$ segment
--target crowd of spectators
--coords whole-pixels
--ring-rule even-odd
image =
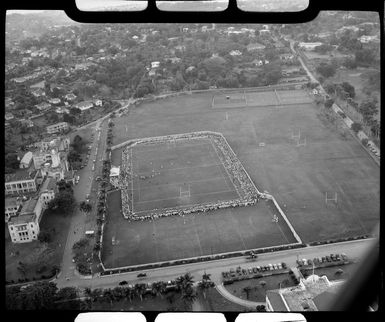
[[[119,188],[121,189],[122,205],[122,210],[124,218],[135,221],[154,220],[163,217],[176,215],[183,216],[187,214],[202,212],[210,214],[210,211],[225,208],[254,205],[258,202],[260,198],[264,198],[264,195],[257,190],[244,168],[222,134],[208,131],[197,132],[146,138],[131,141],[122,153],[122,164],[119,179]],[[172,143],[178,140],[184,140],[201,139],[203,138],[210,139],[217,153],[236,189],[240,198],[232,200],[220,201],[206,203],[190,206],[178,206],[169,208],[157,209],[150,213],[140,214],[136,214],[130,206],[132,202],[133,196],[132,188],[134,177],[131,156],[131,148],[136,145],[141,145],[165,143]]]

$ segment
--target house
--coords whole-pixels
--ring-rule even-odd
[[[266,35],[270,35],[270,30],[266,29],[261,29],[263,30],[259,30],[259,35],[263,36]]]
[[[93,107],[93,103],[89,101],[84,101],[74,105],[74,107],[80,109],[82,111],[87,110]]]
[[[110,170],[110,174],[109,179],[110,177],[110,182],[113,186],[118,187],[119,184],[117,183],[119,182],[120,168],[119,166],[112,166]]]
[[[51,104],[50,104],[46,102],[41,102],[43,103],[40,103],[34,106],[39,110],[42,111],[45,111],[51,108]]]
[[[193,71],[195,68],[195,66],[190,66],[186,69],[186,73],[189,72]]]
[[[158,68],[160,64],[160,62],[158,61],[153,61],[155,62],[151,62],[151,68]]]
[[[32,162],[33,156],[32,152],[27,152],[23,157],[20,162],[19,166],[21,169],[25,169],[29,168]]]
[[[290,61],[290,62],[294,60],[294,55],[290,53],[287,53],[279,55],[280,60],[283,61]]]
[[[170,61],[172,63],[179,63],[181,60],[181,58],[177,57],[171,57],[169,58],[165,58],[166,61]]]
[[[14,119],[14,117],[12,113],[7,112],[6,114],[5,112],[5,119],[6,121],[10,121],[10,120]]]
[[[69,126],[67,122],[60,122],[46,127],[47,131],[48,134],[52,134],[57,133],[68,130],[69,128]]]
[[[150,77],[157,75],[156,74],[156,70],[155,69],[151,69],[148,74]]]
[[[250,44],[247,46],[247,50],[248,52],[255,51],[261,51],[265,49],[265,46],[261,44],[257,43],[252,43],[254,44]]]
[[[229,55],[234,56],[239,56],[243,54],[238,50],[233,50],[229,52]]]
[[[95,106],[102,106],[103,104],[102,100],[100,99],[95,99],[93,102]]]
[[[330,304],[336,301],[337,292],[339,291],[344,283],[344,280],[334,281],[329,281],[326,276],[311,275],[305,279],[306,278],[300,278],[300,282],[297,286],[266,291],[266,311],[282,311],[286,312],[291,311],[320,311],[330,309]]]
[[[33,121],[30,121],[32,120],[21,118],[23,119],[20,119],[18,120],[22,126],[27,126],[25,127],[30,128],[34,127],[34,125]]]
[[[41,88],[35,88],[31,89],[32,96],[33,94],[35,97],[39,97],[44,96],[46,95],[44,90]]]
[[[380,39],[379,39],[378,35],[371,36],[363,35],[357,39],[362,43],[380,43]]]
[[[67,94],[65,95],[65,99],[68,101],[73,101],[75,100],[77,96],[72,93]]]
[[[305,50],[313,50],[317,47],[322,45],[324,43],[320,42],[301,42],[298,44],[299,48],[301,48]]]
[[[66,108],[62,106],[61,107],[57,107],[55,110],[56,113],[61,114],[65,114],[63,113],[69,114],[69,110]]]
[[[51,98],[53,99],[49,99],[48,102],[52,104],[56,105],[61,103],[61,100],[58,98]]]
[[[259,59],[256,59],[252,61],[253,64],[257,66],[262,66],[263,65],[263,61]]]

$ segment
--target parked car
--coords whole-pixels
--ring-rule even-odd
[[[148,275],[145,273],[140,273],[136,276],[140,278],[141,277],[145,277]]]
[[[256,267],[257,271],[257,272],[261,271],[261,267],[259,266]]]
[[[342,253],[341,256],[343,260],[347,260],[348,257],[347,256],[345,253]]]
[[[258,273],[258,271],[257,267],[253,267],[253,271],[254,273]]]
[[[248,268],[248,270],[249,274],[253,274],[253,269],[252,268]]]
[[[275,270],[279,269],[278,268],[277,264],[273,264],[273,269]]]
[[[247,275],[247,270],[246,269],[242,269],[242,273],[245,275]]]
[[[327,261],[325,255],[324,257],[323,255],[322,260],[323,263]]]
[[[226,272],[222,272],[222,277],[225,278],[226,278],[227,274]]]
[[[336,256],[336,260],[339,261],[342,259],[339,254],[334,255]]]
[[[332,260],[330,256],[325,256],[327,262],[331,262]]]
[[[282,269],[282,267],[281,263],[278,263],[277,265],[278,269]]]
[[[119,282],[120,287],[121,286],[126,285],[129,283],[126,281],[123,281]]]
[[[300,267],[304,264],[303,263],[301,260],[297,259],[296,262],[299,267]]]
[[[313,261],[310,259],[307,261],[308,265],[313,265]]]
[[[287,268],[287,266],[285,262],[280,263],[282,264],[282,268],[285,269]]]

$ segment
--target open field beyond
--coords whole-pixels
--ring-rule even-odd
[[[297,90],[277,90],[249,92],[242,93],[242,92],[233,93],[233,92],[217,94],[214,95],[212,105],[213,108],[233,108],[250,106],[251,107],[260,107],[273,106],[280,107],[281,105],[302,104],[308,104],[312,102],[312,100],[304,90],[299,89]]]
[[[223,209],[210,212],[210,214],[192,214],[184,216],[174,216],[162,218],[152,221],[138,221],[130,222],[124,219],[121,213],[120,191],[116,190],[108,195],[108,223],[105,228],[102,257],[104,265],[108,268],[142,264],[163,261],[167,261],[191,257],[272,246],[297,242],[283,219],[276,223],[271,221],[275,212],[270,202],[262,201],[255,206]],[[113,246],[111,241],[114,236],[117,245]]]
[[[333,126],[320,122],[317,108],[314,104],[287,105],[282,108],[266,107],[246,107],[235,109],[212,109],[212,93],[176,97],[144,104],[132,109],[129,115],[115,119],[114,136],[114,145],[130,139],[202,131],[215,131],[223,134],[257,187],[261,191],[267,190],[275,197],[303,242],[307,242],[354,236],[371,232],[379,220],[379,168],[362,148],[357,141],[350,137],[344,138]],[[143,225],[143,230],[147,230],[147,242],[154,243],[148,239],[155,223],[145,222],[132,223],[121,227],[115,221],[122,224],[124,219],[116,218],[107,225],[115,225],[127,234],[136,234],[137,225]],[[183,218],[169,218],[163,228],[161,219],[155,227],[157,233],[164,232],[172,237],[183,226]],[[199,216],[211,226],[215,222],[221,227],[229,222],[222,213],[215,221],[217,214],[205,216],[197,215],[186,216],[186,221],[191,222]],[[126,246],[126,254],[143,257],[132,262],[146,261],[146,251],[131,245]],[[252,229],[254,235],[263,241],[260,245],[275,245],[272,234],[263,235],[265,231]],[[183,254],[182,244],[178,244],[180,237],[172,243],[168,242],[169,247],[168,254]],[[235,208],[237,209],[218,211],[240,220],[239,212],[248,212],[251,208]],[[325,192],[338,194],[338,204],[325,204]],[[301,132],[301,140],[306,138],[307,145],[298,147],[291,134]],[[115,166],[120,164],[121,149],[112,152],[112,162]],[[111,263],[118,263],[119,255],[115,251],[109,255]],[[245,235],[251,225],[237,228]],[[187,233],[181,234],[177,233],[188,243],[189,238]],[[223,241],[219,243],[220,251],[226,246]],[[231,228],[236,229],[237,222],[232,221]],[[192,253],[199,254],[198,245]],[[221,233],[222,238],[227,238],[228,233]],[[266,144],[262,147],[258,146],[261,142]],[[106,247],[110,247],[111,243],[106,242]],[[154,244],[149,249],[154,250]]]

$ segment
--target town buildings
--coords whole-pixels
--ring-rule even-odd
[[[69,124],[66,122],[60,122],[46,127],[48,135],[49,134],[53,134],[68,130],[69,128]]]

